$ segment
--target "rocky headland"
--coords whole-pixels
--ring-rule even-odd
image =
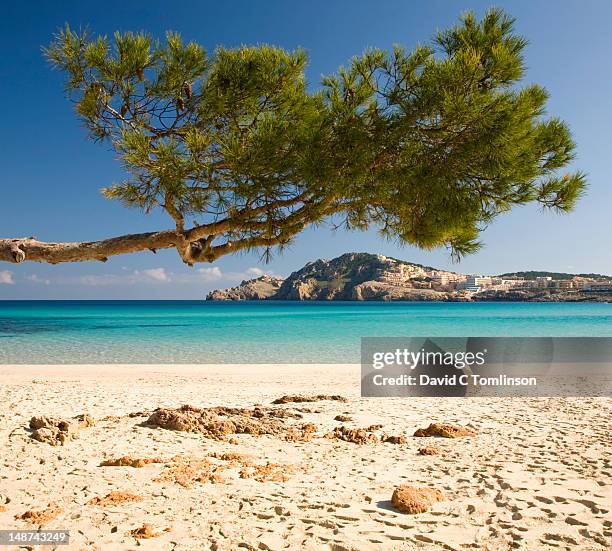
[[[266,275],[250,280],[244,280],[238,285],[230,288],[211,291],[207,297],[208,300],[230,300],[234,301],[241,300],[264,300],[273,297],[278,291],[284,280],[281,278]]]
[[[379,255],[364,253],[347,253],[332,260],[319,259],[308,264],[284,278],[265,275],[258,278],[244,281],[234,287],[211,291],[205,299],[223,301],[272,300],[307,301],[311,300],[332,301],[448,301],[456,302],[491,301],[574,302],[612,302],[612,292],[590,292],[576,288],[530,288],[510,287],[502,285],[471,289],[463,285],[470,276]],[[557,280],[551,279],[552,284],[559,281],[568,282],[570,274],[557,274],[561,279]],[[501,281],[512,281],[504,278],[513,277],[512,273],[492,277]],[[525,277],[515,277],[514,282],[526,283]]]

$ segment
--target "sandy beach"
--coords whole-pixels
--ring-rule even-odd
[[[0,394],[0,435],[2,442],[0,477],[0,528],[9,529],[37,528],[41,518],[26,512],[43,512],[44,528],[70,530],[70,549],[328,549],[332,550],[401,549],[565,549],[600,550],[612,548],[611,424],[612,400],[605,398],[398,398],[364,399],[359,396],[359,365],[3,366]],[[218,438],[200,433],[144,425],[156,408],[179,408],[185,404],[198,408],[225,407],[258,409],[279,434],[231,434]],[[68,420],[87,412],[94,420],[61,446],[35,440],[28,423],[36,415]],[[401,514],[390,501],[399,484],[437,489],[445,496],[421,514]],[[459,438],[414,437],[415,431],[436,422],[459,425],[472,430],[476,435]],[[329,436],[339,426],[368,429],[374,437],[361,444]],[[347,401],[335,399],[272,405],[281,395],[342,395]],[[131,466],[99,466],[125,456],[137,461]],[[295,427],[299,437],[287,437],[282,426]],[[436,455],[420,455],[419,448],[435,447]],[[389,434],[398,438],[382,442]]]

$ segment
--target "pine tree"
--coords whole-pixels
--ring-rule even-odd
[[[396,45],[391,52],[372,48],[333,75],[324,77],[318,91],[308,91],[304,74],[307,58],[304,50],[288,51],[270,46],[218,48],[210,55],[196,43],[185,44],[178,34],[168,33],[162,42],[144,33],[115,33],[112,39],[63,28],[44,52],[53,67],[66,72],[66,88],[92,140],[111,143],[128,177],[102,190],[105,196],[146,212],[162,208],[172,219],[173,229],[82,243],[45,243],[30,239],[0,239],[0,260],[15,262],[30,260],[54,263],[85,260],[105,260],[109,255],[174,247],[185,263],[211,262],[228,253],[259,248],[268,256],[274,247],[284,247],[307,226],[325,221],[351,229],[377,228],[384,236],[424,248],[446,245],[456,257],[478,250],[478,235],[495,217],[517,205],[533,202],[561,211],[570,211],[586,185],[582,173],[559,173],[573,158],[574,146],[568,127],[557,118],[545,118],[546,91],[538,85],[519,86],[524,70],[525,39],[513,32],[513,18],[494,8],[479,22],[472,13],[465,14],[458,25],[437,34],[430,45],[420,45],[410,52]]]

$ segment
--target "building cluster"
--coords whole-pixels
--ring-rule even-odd
[[[502,277],[470,275],[465,280],[458,283],[455,288],[458,290],[463,290],[475,292],[486,290],[498,291],[547,289],[552,290],[572,290],[594,292],[608,292],[612,291],[612,283],[609,281],[598,281],[594,279],[577,276],[570,279],[554,279],[549,276],[539,276],[532,279],[527,279],[519,277],[500,278]]]
[[[387,267],[380,275],[381,279],[387,282],[395,284],[407,283],[409,280],[412,287],[421,288],[438,288],[455,289],[457,284],[466,280],[467,276],[463,274],[430,269],[418,265],[395,262]],[[381,257],[383,260],[390,260],[385,257]]]
[[[410,264],[394,263],[389,266],[386,270],[381,273],[381,278],[391,283],[403,283],[413,279],[426,276],[426,272],[419,266]],[[387,260],[385,256],[381,258]]]
[[[422,266],[393,262],[381,275],[382,279],[390,283],[401,284],[409,281],[412,287],[419,288],[428,288],[447,291],[453,290],[470,292],[491,291],[502,291],[547,289],[554,290],[573,290],[591,292],[612,292],[612,280],[604,281],[582,276],[575,276],[570,279],[554,279],[549,276],[539,276],[532,279],[511,276],[507,277],[476,275],[469,275],[427,268]],[[392,260],[385,257],[379,257],[385,260]]]

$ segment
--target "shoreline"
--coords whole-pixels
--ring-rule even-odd
[[[204,364],[182,363],[174,364],[168,363],[154,364],[115,363],[107,364],[78,364],[0,364],[0,371],[3,382],[19,382],[24,383],[33,378],[43,377],[51,380],[59,378],[88,379],[97,379],[130,378],[136,375],[140,377],[149,377],[155,380],[169,375],[181,377],[205,377],[213,375],[221,378],[238,376],[250,378],[258,382],[262,382],[262,377],[274,380],[277,374],[296,375],[296,370],[305,369],[317,374],[333,370],[333,376],[355,376],[357,391],[359,387],[360,363],[307,363],[303,364],[281,363],[240,363]]]
[[[26,529],[32,526],[14,517],[30,510],[41,511],[53,503],[61,512],[43,528],[71,530],[71,549],[125,549],[141,545],[148,549],[274,549],[398,550],[411,549],[506,549],[513,545],[522,549],[566,548],[604,550],[612,534],[608,516],[612,503],[608,458],[612,437],[604,420],[612,417],[611,398],[503,398],[459,398],[360,398],[358,364],[116,365],[0,365],[4,383],[0,389],[0,432],[5,454],[1,463],[0,524],[4,529]],[[317,429],[312,438],[291,441],[272,435],[237,434],[217,440],[200,433],[155,428],[144,424],[154,408],[178,408],[186,403],[194,407],[261,408],[290,415],[277,426],[311,423]],[[33,440],[27,426],[32,416],[69,418],[89,412],[96,424],[80,429],[78,437],[58,447]],[[415,515],[399,513],[390,502],[394,489],[402,483],[439,490],[445,497],[425,512]],[[361,444],[322,436],[339,427],[360,428],[381,424],[374,434],[404,436],[399,444],[374,441]],[[414,437],[414,432],[435,422],[456,424],[475,432],[475,436],[460,438]],[[272,401],[289,394],[344,396],[348,401],[329,400],[273,405]],[[124,456],[162,461],[140,466],[100,467],[100,463]],[[195,480],[188,477],[211,461],[224,464],[219,476]],[[248,456],[262,476],[243,474],[245,466],[214,458]],[[134,500],[103,506],[103,498],[113,492],[136,496]],[[156,537],[137,539],[131,532],[149,523]],[[423,446],[438,448],[437,455],[419,455]]]

